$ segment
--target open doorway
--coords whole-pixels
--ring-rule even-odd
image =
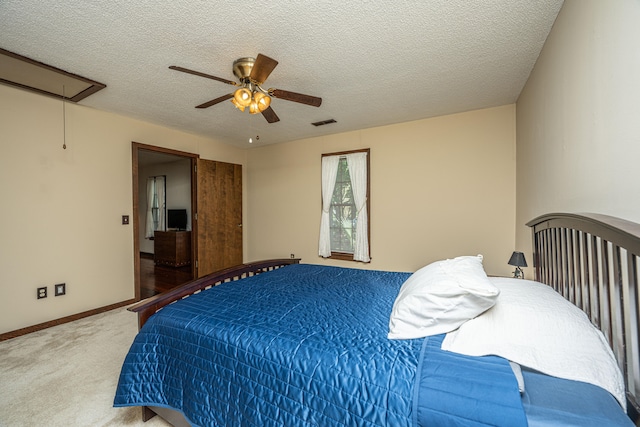
[[[165,291],[193,279],[196,275],[196,249],[194,215],[196,208],[195,196],[196,192],[195,166],[199,155],[132,142],[133,187],[133,215],[135,295],[137,301]]]

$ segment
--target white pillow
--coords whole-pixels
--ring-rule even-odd
[[[494,307],[482,315],[465,323],[459,329],[448,334],[442,343],[442,349],[472,356],[497,355],[524,366],[552,376],[594,384],[608,390],[620,403],[622,407],[626,407],[624,381],[613,354],[602,333],[592,325],[585,314],[550,287],[540,283],[521,279],[491,278],[492,283],[500,289],[500,295]]]
[[[473,318],[493,306],[500,291],[488,280],[482,265],[482,255],[466,256],[435,262],[420,269],[410,276],[402,286],[395,301],[390,318],[388,339],[413,339],[448,332],[457,328],[469,319]]]

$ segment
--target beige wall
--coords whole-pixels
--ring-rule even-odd
[[[481,110],[424,120],[251,149],[248,155],[248,222],[251,232],[247,257],[254,259],[288,256],[293,253],[307,263],[336,265],[385,270],[412,271],[434,260],[461,255],[482,253],[485,257],[485,267],[490,274],[508,274],[512,270],[507,264],[515,239],[515,105]],[[372,262],[368,264],[325,260],[317,256],[320,215],[320,154],[359,148],[371,148],[371,248]]]
[[[524,223],[543,213],[559,211],[604,213],[640,222],[640,85],[640,2],[636,0],[566,0],[534,69],[517,103],[517,247],[526,251],[530,260],[531,246],[530,232]]]
[[[133,298],[134,294],[133,259],[133,227],[121,225],[121,215],[132,215],[132,186],[131,145],[132,141],[200,154],[202,158],[245,164],[246,152],[204,138],[73,104],[66,104],[66,150],[62,150],[63,140],[62,103],[57,100],[0,85],[0,197],[2,204],[0,210],[0,333],[6,332]],[[53,284],[61,282],[67,283],[67,295],[53,298]],[[48,285],[49,298],[36,301],[36,287]]]
[[[512,269],[505,264],[513,248],[515,224],[515,105],[511,105],[242,151],[202,137],[73,104],[66,104],[66,151],[63,147],[62,102],[0,85],[0,195],[3,201],[0,219],[0,334],[133,298],[133,227],[120,225],[122,214],[132,215],[131,141],[199,154],[202,158],[244,164],[245,260],[287,256],[293,252],[305,262],[387,270],[412,271],[433,260],[465,254],[484,253],[486,270],[491,274],[508,274]],[[320,203],[320,157],[321,153],[353,149],[371,147],[371,183],[372,263],[367,265],[319,259],[317,255]],[[68,295],[53,298],[53,284],[66,282]],[[48,286],[49,298],[36,301],[36,287]]]

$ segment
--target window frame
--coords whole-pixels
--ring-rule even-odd
[[[363,152],[367,154],[366,159],[367,174],[366,193],[366,202],[365,207],[367,211],[367,215],[368,219],[367,224],[367,239],[369,252],[369,256],[371,259],[371,229],[370,188],[370,148],[366,148],[364,149],[360,149],[328,153],[324,153],[321,155],[321,159],[325,157],[336,156],[344,156],[348,154],[359,153]],[[354,261],[354,254],[345,252],[340,252],[331,250],[331,256],[327,257],[329,259],[334,259],[348,261]],[[321,208],[322,206],[322,190],[321,192]],[[322,185],[322,178],[321,180],[321,187]],[[360,260],[355,262],[361,262]]]

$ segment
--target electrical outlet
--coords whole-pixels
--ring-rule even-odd
[[[295,254],[293,253],[290,254],[291,259],[294,259],[295,258]]]
[[[37,290],[37,299],[42,299],[47,297],[47,288],[46,286],[44,287],[38,287]]]
[[[54,285],[54,295],[57,296],[65,295],[66,293],[66,284],[64,283],[60,283],[62,284],[58,284]]]

